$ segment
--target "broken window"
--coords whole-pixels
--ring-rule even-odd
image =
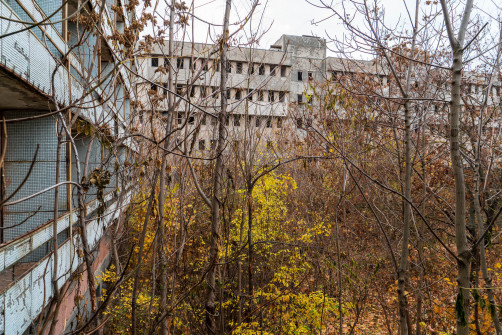
[[[258,101],[263,101],[263,92],[264,91],[260,90],[258,92]]]
[[[274,102],[275,98],[275,96],[274,91],[268,91],[268,101],[270,102]]]
[[[280,91],[279,94],[279,100],[280,102],[284,102],[285,100],[285,93],[284,91]]]
[[[287,66],[286,68],[286,66],[281,66],[281,77],[286,77]]]
[[[313,80],[314,79],[313,76],[313,72],[308,72],[308,80]]]
[[[258,69],[259,75],[264,75],[265,73],[265,66],[262,64],[261,64]]]
[[[177,58],[177,68],[179,69],[183,69],[184,62],[183,58]]]
[[[217,87],[212,87],[212,94],[215,99],[219,98],[219,94],[218,89]]]
[[[237,62],[236,67],[236,73],[238,74],[242,74],[243,67],[243,63],[241,62]]]
[[[275,76],[276,74],[276,66],[274,65],[270,65],[270,71],[269,75],[271,76]]]
[[[241,98],[241,90],[237,89],[235,93],[235,100],[240,100]]]
[[[270,117],[268,117],[266,122],[266,126],[267,128],[271,128],[272,126],[272,118]]]

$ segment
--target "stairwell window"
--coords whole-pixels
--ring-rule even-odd
[[[303,96],[302,94],[298,94],[297,99],[298,104],[299,104],[303,103]]]
[[[263,101],[263,92],[264,91],[260,90],[258,92],[258,101]]]
[[[283,118],[279,117],[277,119],[277,128],[282,128],[282,119]]]
[[[279,101],[281,102],[285,102],[285,93],[284,91],[280,91],[279,94]]]
[[[157,57],[153,57],[152,59],[151,57],[151,66],[154,67],[158,67],[159,61]]]
[[[298,71],[297,76],[297,80],[299,81],[303,81],[303,73],[300,71]]]
[[[313,72],[308,72],[308,80],[313,80],[314,79],[313,76]]]
[[[240,127],[240,115],[234,115],[234,126],[236,127]]]
[[[205,140],[203,139],[199,141],[199,149],[200,151],[204,151],[205,149],[206,143],[205,145]]]
[[[236,73],[238,74],[242,74],[243,68],[243,63],[241,62],[237,62],[236,65]]]
[[[235,93],[235,100],[240,100],[241,98],[241,90],[237,89]]]

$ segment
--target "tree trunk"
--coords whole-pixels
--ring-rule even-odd
[[[169,36],[168,55],[169,62],[168,77],[168,114],[166,128],[165,140],[163,146],[164,150],[161,151],[162,162],[160,167],[159,196],[159,255],[160,281],[160,308],[162,313],[165,312],[167,304],[167,291],[168,285],[167,264],[165,226],[165,216],[164,209],[166,198],[166,179],[167,157],[166,153],[169,147],[170,141],[170,135],[172,128],[173,112],[173,68],[172,64],[173,60],[174,18],[175,11],[174,0],[172,0],[170,6]],[[168,335],[167,317],[161,324],[161,335]]]
[[[215,305],[216,289],[215,284],[216,264],[218,261],[218,248],[220,233],[220,209],[221,183],[223,171],[223,152],[225,145],[225,121],[227,117],[227,113],[226,109],[227,103],[226,95],[227,69],[227,60],[228,38],[229,34],[228,30],[231,5],[231,0],[226,0],[226,5],[223,26],[223,31],[221,45],[221,71],[220,73],[221,109],[218,116],[218,123],[216,155],[217,155],[215,164],[213,180],[213,193],[211,201],[211,228],[210,245],[207,276],[206,278],[207,286],[207,292],[205,308],[206,318],[206,330],[207,334],[216,334],[215,315],[216,310]]]
[[[455,184],[455,233],[457,252],[458,280],[458,291],[455,309],[457,322],[457,335],[468,335],[469,331],[468,322],[469,322],[470,282],[470,275],[471,253],[469,249],[466,233],[466,228],[465,215],[466,211],[465,192],[465,184],[463,166],[463,161],[461,156],[460,147],[461,138],[460,133],[461,99],[461,80],[463,64],[463,52],[462,47],[458,46],[453,51],[453,62],[451,92],[450,121],[450,145],[452,165]]]

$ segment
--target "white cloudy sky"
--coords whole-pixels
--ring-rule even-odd
[[[259,4],[251,22],[247,26],[245,30],[249,33],[251,27],[255,31],[258,26],[268,30],[260,40],[259,47],[267,48],[277,40],[282,34],[297,35],[313,35],[325,38],[329,35],[341,38],[344,32],[339,20],[333,17],[329,18],[332,12],[326,9],[320,9],[310,3],[320,4],[320,0],[297,0],[260,0]],[[188,6],[194,1],[195,5],[195,16],[203,20],[195,20],[194,38],[196,42],[212,42],[208,38],[208,25],[201,21],[207,21],[216,25],[210,28],[212,37],[220,35],[222,30],[221,26],[226,0],[184,0]],[[386,23],[390,26],[409,26],[410,20],[406,10],[406,5],[412,18],[414,14],[415,0],[368,0],[368,2],[378,1],[379,7],[385,11]],[[473,16],[480,15],[483,21],[490,15],[496,15],[501,10],[491,10],[501,0],[474,0],[475,6]],[[249,11],[254,0],[232,0],[231,23],[239,22]],[[436,0],[421,0],[421,12],[426,15],[428,11],[436,12],[440,7]],[[339,10],[343,4],[347,5],[350,1],[346,0],[323,0],[327,3],[331,3]],[[463,0],[453,2],[459,15],[463,7]],[[159,0],[158,12],[162,12],[166,9],[164,3],[171,0]],[[240,34],[242,40],[247,40],[246,35]],[[235,30],[238,26],[232,26],[231,31]],[[498,29],[498,24],[493,26]],[[432,38],[435,33],[431,33]]]
[[[262,47],[267,48],[283,34],[298,35],[313,35],[324,37],[328,34],[339,34],[343,31],[341,26],[335,18],[327,19],[331,14],[329,10],[317,8],[305,0],[260,0],[259,5],[253,19],[252,26],[256,28],[260,20],[263,16],[262,27],[270,27],[267,33],[262,37],[260,45]],[[225,0],[195,0],[195,14],[205,20],[216,23],[221,24],[225,5]],[[252,0],[232,0],[232,10],[231,21],[236,23],[241,16],[241,18],[250,10]],[[392,11],[387,11],[387,15],[392,21],[397,22],[400,18],[399,13],[405,12],[402,0],[384,0],[383,3],[386,8],[392,7]],[[207,28],[201,28],[196,33],[196,40],[202,41],[206,38]],[[332,1],[336,7],[340,4],[341,0]],[[406,0],[413,7],[414,0]],[[311,3],[319,4],[318,0],[311,0]],[[221,31],[221,27],[215,27],[216,32]],[[198,27],[202,27],[199,22]],[[330,0],[326,0],[329,4]],[[409,11],[413,11],[412,7]]]

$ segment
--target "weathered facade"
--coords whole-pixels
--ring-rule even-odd
[[[129,63],[118,64],[121,47],[107,40],[115,31],[122,31],[129,25],[131,14],[126,11],[123,1],[106,1],[104,9],[97,1],[12,0],[0,2],[0,115],[4,120],[1,139],[2,154],[0,232],[0,335],[36,333],[37,328],[46,333],[48,329],[39,328],[45,321],[49,304],[54,295],[54,280],[64,293],[56,327],[56,334],[77,326],[77,309],[84,309],[89,305],[85,280],[75,280],[75,274],[88,271],[83,265],[81,232],[78,228],[79,217],[78,190],[86,176],[94,171],[110,175],[110,182],[103,187],[102,200],[95,186],[90,184],[84,201],[88,243],[92,260],[92,273],[97,274],[109,264],[109,242],[107,228],[113,224],[127,203],[127,181],[124,173],[118,173],[115,167],[131,153],[132,143],[126,140],[112,149],[108,144],[122,137],[127,132],[134,93],[129,72],[125,68]],[[53,231],[57,231],[57,246],[54,244]],[[73,298],[83,296],[82,300]]]
[[[266,141],[287,141],[293,136],[302,138],[305,134],[301,129],[313,124],[319,109],[320,100],[332,83],[341,83],[340,78],[349,86],[358,86],[356,94],[372,96],[378,105],[382,98],[399,97],[396,85],[388,82],[390,74],[383,61],[356,60],[327,56],[326,42],[319,37],[284,35],[268,49],[259,49],[246,46],[232,46],[228,52],[229,72],[227,90],[220,93],[220,63],[217,45],[185,42],[174,42],[174,55],[171,61],[174,72],[176,95],[174,125],[186,130],[181,136],[197,136],[195,148],[201,153],[214,147],[215,142],[213,128],[217,121],[208,115],[217,112],[220,103],[219,94],[227,94],[229,106],[227,110],[230,115],[225,125],[232,141],[241,141],[243,136],[256,137],[257,132]],[[167,43],[154,47],[150,58],[141,59],[138,63],[141,78],[136,82],[137,97],[142,103],[143,119],[138,122],[140,128],[159,140],[163,132],[162,115],[167,115],[167,75],[169,61]],[[466,72],[465,93],[474,104],[481,104],[482,91],[487,80]],[[436,111],[443,109],[441,101],[447,101],[449,93],[446,89],[445,76],[438,73],[428,85],[437,100],[429,107]],[[502,87],[497,81],[490,95],[490,104],[499,99]],[[446,114],[432,113],[431,122],[440,123]],[[161,117],[148,120],[158,123],[153,127],[146,120],[153,114]],[[365,78],[371,78],[374,88],[366,87]],[[414,80],[424,80],[418,74]],[[318,88],[324,83],[329,83],[325,88]]]

